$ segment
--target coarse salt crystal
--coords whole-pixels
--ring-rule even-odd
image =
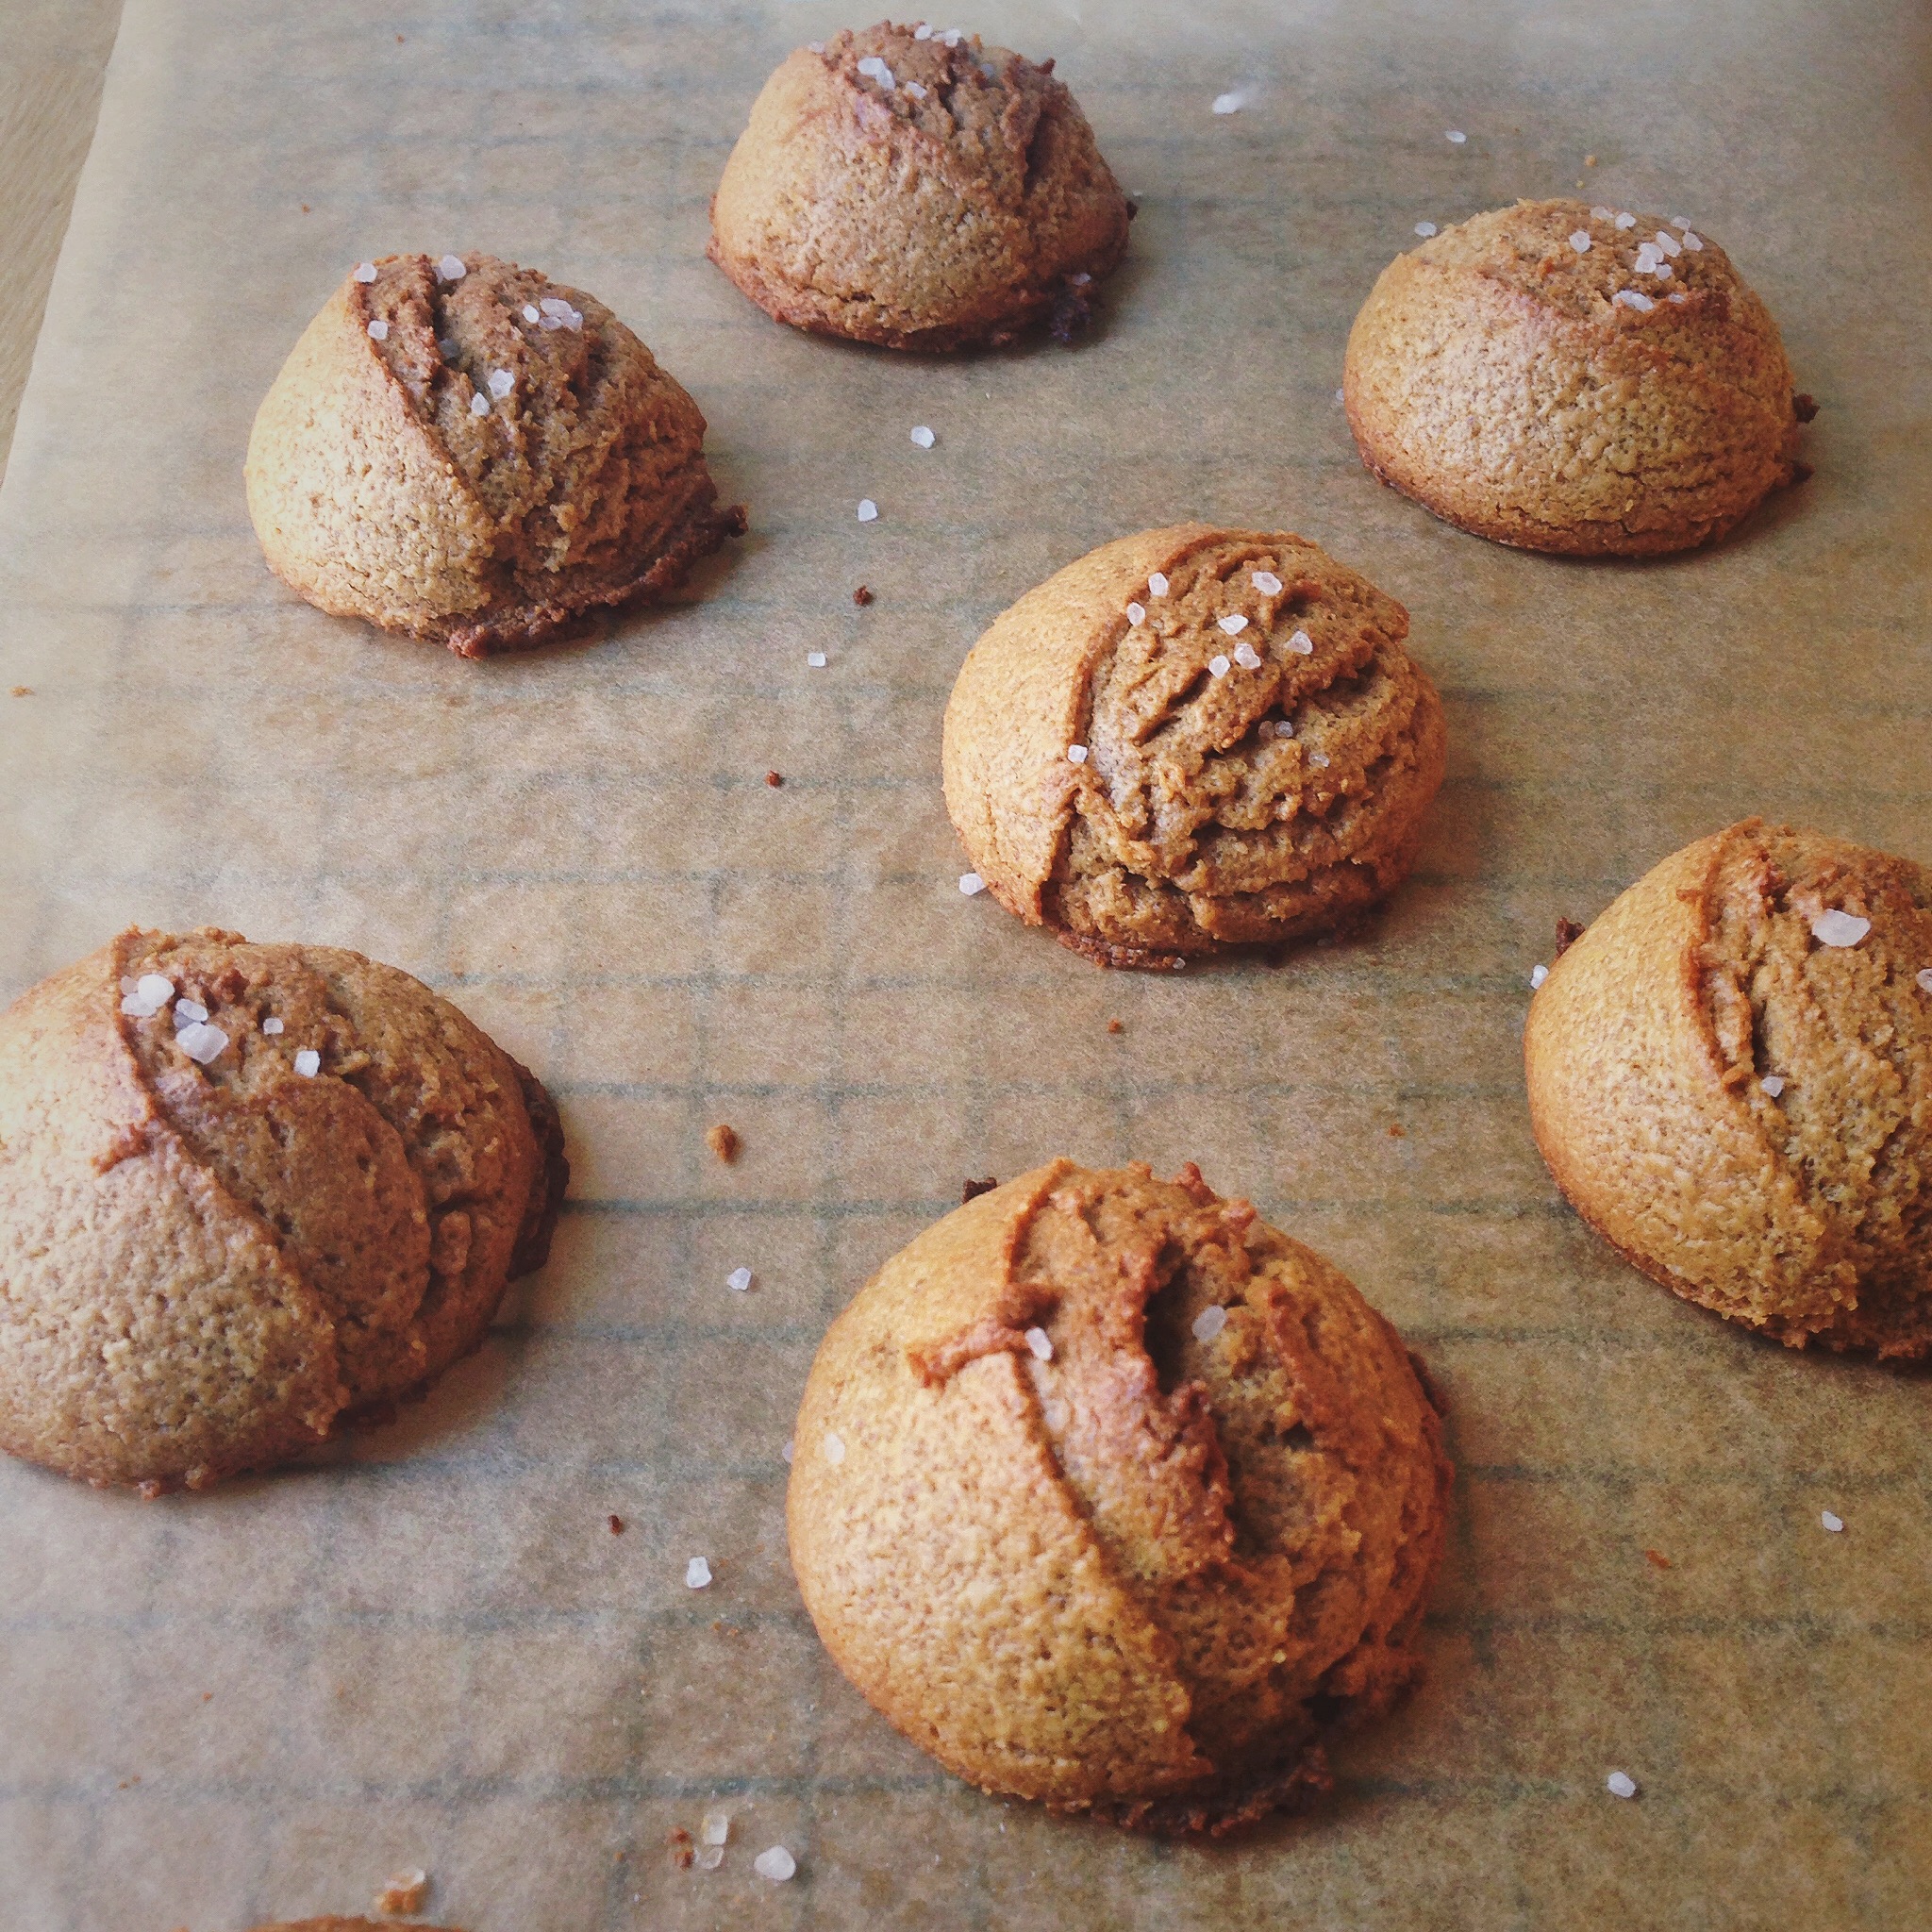
[[[1076,765],[1084,763],[1088,757],[1088,748],[1083,744],[1074,743],[1068,746],[1066,755],[1069,761]]]
[[[270,1016],[262,1021],[261,1029],[264,1034],[272,1036],[280,1035],[284,1030],[284,1023],[279,1017]]]
[[[1580,229],[1572,232],[1568,239],[1574,250],[1579,255],[1589,253],[1592,245],[1592,239],[1586,230]]]
[[[1621,290],[1612,298],[1612,306],[1625,306],[1639,312],[1649,312],[1655,306],[1653,299],[1647,295],[1632,290]]]
[[[1682,244],[1684,248],[1695,252],[1701,252],[1704,248],[1705,244],[1697,235],[1687,228],[1682,233]]]
[[[1334,392],[1333,400],[1338,404],[1345,404],[1345,390],[1338,388]]]
[[[950,48],[957,48],[963,38],[963,31],[958,28],[946,29],[940,37],[943,44]]]
[[[712,1581],[712,1573],[707,1558],[700,1555],[689,1559],[685,1574],[685,1584],[688,1589],[696,1590],[708,1587]]]
[[[437,263],[437,273],[439,279],[444,281],[457,281],[462,279],[468,271],[461,258],[447,253]]]
[[[1682,251],[1679,240],[1666,229],[1656,231],[1656,244],[1665,255],[1674,258],[1677,257]]]
[[[1607,1790],[1614,1795],[1624,1799],[1635,1798],[1638,1791],[1638,1785],[1628,1774],[1621,1771],[1610,1773],[1606,1781]]]
[[[1252,644],[1244,641],[1237,646],[1233,656],[1235,663],[1244,669],[1251,670],[1259,668],[1262,659]]]
[[[390,332],[390,325],[386,320],[379,318],[372,320],[367,325],[367,333],[372,340],[381,341],[386,340]]]
[[[922,24],[914,29],[914,40],[923,42],[932,38],[934,30],[929,24]]]
[[[1036,1358],[1041,1361],[1050,1361],[1054,1355],[1054,1345],[1044,1329],[1036,1325],[1025,1330],[1024,1339],[1029,1350]]]
[[[862,58],[857,64],[857,70],[859,75],[874,79],[886,89],[891,89],[895,84],[891,70],[882,58],[875,56]]]
[[[730,1817],[728,1813],[721,1810],[712,1810],[704,1814],[701,1824],[700,1842],[706,1845],[724,1845],[729,1842]]]
[[[740,1266],[733,1269],[726,1276],[726,1286],[735,1291],[745,1292],[751,1288],[753,1281],[753,1272],[747,1267]]]
[[[936,440],[934,432],[929,426],[920,425],[914,427],[910,432],[910,441],[917,446],[923,449],[929,449],[933,447]]]
[[[809,651],[807,655],[807,661],[808,668],[824,668],[827,661],[826,654],[822,651]]]
[[[1916,983],[1921,991],[1932,995],[1932,968],[1919,969],[1916,974]]]
[[[1305,656],[1312,655],[1314,647],[1311,640],[1305,630],[1297,629],[1288,640],[1287,648],[1292,653]]]
[[[915,98],[922,100],[926,98],[927,91],[923,85],[915,81],[908,81],[904,84],[905,91]]]
[[[1282,580],[1274,573],[1265,569],[1251,573],[1251,584],[1265,595],[1278,595],[1283,589]]]
[[[700,1871],[712,1872],[719,1869],[724,1857],[724,1848],[711,1846],[698,1848],[694,1861]]]
[[[822,1452],[825,1461],[834,1466],[841,1465],[845,1458],[846,1447],[840,1435],[828,1431],[823,1440]]]
[[[1774,1074],[1761,1077],[1759,1084],[1763,1091],[1769,1096],[1774,1099],[1781,1095],[1787,1083],[1783,1076]]]
[[[499,400],[508,396],[513,389],[515,378],[510,370],[497,369],[490,373],[488,383],[491,395]]]
[[[1821,1513],[1821,1524],[1826,1531],[1834,1534],[1842,1532],[1844,1525],[1842,1519],[1831,1510],[1825,1510]]]
[[[1154,573],[1148,579],[1150,596],[1157,598],[1164,598],[1169,592],[1169,580],[1163,573]]]
[[[176,1042],[191,1058],[203,1066],[211,1062],[228,1046],[229,1037],[223,1029],[202,1023],[194,1023],[177,1032]]]
[[[1130,602],[1126,608],[1126,615],[1131,625],[1138,626],[1144,622],[1146,614],[1144,607],[1137,602]]]
[[[144,974],[136,980],[133,991],[122,1001],[122,1010],[137,1017],[151,1017],[174,997],[175,988],[171,981],[158,974]]]
[[[782,1458],[787,1465],[792,1464],[795,1458],[796,1447],[794,1439],[788,1439],[781,1451]]]
[[[1091,285],[1092,278],[1090,273],[1082,271],[1074,274],[1068,278],[1071,285],[1077,287],[1083,287]]]
[[[1425,239],[1432,238],[1439,233],[1438,225],[1428,221],[1421,221],[1414,225],[1413,232],[1419,237]]]
[[[354,278],[358,283],[368,284],[376,279],[377,272],[375,265],[373,261],[364,261],[355,270]]]
[[[539,306],[542,313],[559,318],[571,312],[571,305],[560,297],[547,296],[540,299]]]
[[[1822,913],[1810,923],[1813,936],[1827,947],[1841,949],[1857,946],[1871,931],[1871,920],[1833,908]]]
[[[973,871],[960,875],[958,881],[958,890],[963,896],[974,896],[986,891],[986,882],[982,876]]]
[[[1239,111],[1244,103],[1244,96],[1239,92],[1225,92],[1214,98],[1212,105],[1212,112],[1217,115],[1230,115]]]
[[[1593,206],[1591,210],[1591,219],[1607,221],[1612,219],[1613,211],[1609,208],[1603,206]]]
[[[209,1016],[208,1009],[198,1002],[184,998],[175,1003],[174,1017],[177,1029],[191,1024],[208,1021]]]
[[[134,993],[139,982],[135,976],[125,974],[120,977],[119,986],[121,992],[125,995]]]
[[[480,391],[473,395],[469,412],[474,416],[483,416],[489,414],[491,406],[489,397]]]
[[[857,519],[861,523],[869,523],[877,519],[879,513],[877,505],[874,500],[867,498],[859,501],[857,510]]]
[[[1218,620],[1218,625],[1226,635],[1237,636],[1246,628],[1249,621],[1245,615],[1236,613],[1224,616]]]
[[[1690,225],[1687,219],[1679,217],[1669,218],[1671,225],[1681,230],[1688,229]]]
[[[1667,299],[1674,304],[1681,305],[1686,303],[1689,298],[1687,293],[1683,290],[1671,292]]]
[[[1208,668],[1212,675],[1217,678],[1226,675],[1230,668],[1230,660],[1227,657],[1217,654],[1208,661]]]
[[[1277,739],[1284,740],[1293,739],[1294,727],[1292,721],[1285,717],[1275,722],[1274,734]]]
[[[1326,754],[1318,750],[1310,750],[1308,754],[1309,762],[1316,767],[1325,769],[1330,765],[1330,759]]]
[[[527,323],[536,324],[541,320],[541,311],[533,305],[525,304],[522,310],[523,319]]]
[[[314,1077],[320,1073],[321,1059],[319,1051],[311,1048],[304,1048],[295,1053],[293,1063],[294,1071],[303,1077]]]
[[[1465,143],[1467,140],[1467,134],[1460,130],[1447,130],[1444,138],[1453,144],[1460,145]]]
[[[794,1857],[782,1845],[774,1845],[757,1857],[753,1862],[753,1868],[758,1875],[774,1883],[781,1883],[791,1879],[797,1870]]]
[[[1615,215],[1614,225],[1621,230],[1627,230],[1633,228],[1636,225],[1636,218],[1633,213],[1622,212]]]
[[[1540,990],[1548,978],[1549,969],[1546,964],[1539,963],[1533,967],[1529,978],[1529,982],[1532,990]]]
[[[1224,1306],[1214,1305],[1203,1309],[1191,1324],[1191,1331],[1195,1338],[1204,1342],[1210,1341],[1220,1335],[1226,1325],[1227,1312]]]

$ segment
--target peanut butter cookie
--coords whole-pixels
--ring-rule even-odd
[[[1159,1831],[1220,1833],[1326,1787],[1322,1731],[1382,1712],[1416,1674],[1415,1633],[1443,1548],[1450,1477],[1438,1416],[1397,1335],[1338,1271],[1235,1200],[1220,1201],[1191,1166],[1169,1184],[1142,1166],[1100,1173],[1059,1160],[974,1198],[927,1229],[866,1285],[824,1337],[802,1402],[787,1505],[791,1560],[819,1635],[847,1677],[907,1736],[979,1787]]]
[[[1084,321],[1090,288],[1116,267],[1125,249],[1130,210],[1071,93],[1050,69],[961,34],[883,24],[792,53],[766,82],[712,200],[711,258],[768,314],[802,328],[899,348],[941,350],[1010,339],[1032,322],[1049,320],[1065,335]]]
[[[1528,1095],[1537,1140],[1557,1181],[1582,1216],[1646,1274],[1682,1296],[1785,1341],[1916,1358],[1932,1352],[1932,874],[1913,862],[1805,830],[1748,820],[1666,858],[1614,902],[1563,954],[1532,1001],[1524,1040]]]
[[[270,567],[312,605],[476,657],[541,642],[587,611],[658,597],[678,587],[695,562],[745,526],[743,508],[722,508],[702,451],[706,424],[696,406],[630,330],[595,298],[486,255],[388,257],[352,272],[298,341],[257,414],[244,468],[250,511]]]
[[[1444,721],[1437,691],[1405,648],[1407,613],[1393,600],[1298,536],[1224,530],[1192,523],[1116,541],[1063,569],[1006,610],[968,654],[944,715],[943,772],[948,810],[975,871],[1008,909],[1104,965],[1167,968],[1241,945],[1281,941],[1330,928],[1387,893],[1410,869],[1445,762]]]
[[[238,1470],[268,1466],[323,1440],[343,1420],[420,1391],[480,1340],[509,1279],[541,1265],[568,1176],[556,1113],[541,1085],[448,1003],[405,974],[344,950],[249,942],[215,928],[178,937],[135,929],[24,994],[0,1019],[0,1448],[96,1484],[201,1488]]]
[[[1427,240],[1386,268],[1351,328],[1343,388],[1349,420],[1367,467],[1448,522],[1503,543],[1564,554],[1644,556],[1690,548],[1725,535],[1774,489],[1797,478],[1797,425],[1811,404],[1795,395],[1776,325],[1719,246],[1682,222],[1553,199],[1484,213]]]

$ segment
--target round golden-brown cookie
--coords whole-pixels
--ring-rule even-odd
[[[540,1084],[451,1005],[404,973],[341,949],[249,942],[215,928],[178,937],[135,929],[24,994],[0,1018],[0,1448],[93,1483],[201,1488],[233,1472],[270,1465],[325,1439],[340,1421],[416,1392],[479,1341],[509,1279],[541,1265],[569,1174],[555,1111]]]
[[[253,1932],[398,1932],[398,1925],[408,1926],[408,1932],[458,1932],[458,1928],[431,1926],[412,1919],[401,1921],[393,1917],[377,1920],[357,1917],[324,1916],[297,1922],[282,1922],[255,1927]]]
[[[484,254],[462,257],[391,256],[355,270],[305,331],[257,412],[244,471],[250,511],[270,567],[312,605],[475,657],[541,642],[587,611],[663,595],[745,522],[742,508],[722,508],[702,451],[706,422],[693,402],[629,329],[593,297]]]
[[[1235,1200],[1219,1200],[1191,1167],[1169,1184],[1141,1166],[1097,1173],[1061,1159],[974,1199],[926,1230],[868,1282],[824,1339],[800,1407],[787,1507],[791,1561],[819,1634],[847,1677],[905,1734],[976,1786],[1158,1830],[1220,1832],[1327,1785],[1319,1737],[1329,1724],[1378,1714],[1416,1674],[1414,1637],[1443,1546],[1450,1475],[1437,1415],[1397,1335],[1338,1271]]]
[[[1049,319],[1063,336],[1083,324],[1091,283],[1113,271],[1125,250],[1130,211],[1075,101],[1050,69],[970,37],[883,24],[792,53],[769,78],[729,158],[712,205],[711,258],[768,314],[803,328],[900,348],[938,350],[1008,340],[1035,320]]]
[[[1497,541],[1561,554],[1641,556],[1681,550],[1723,536],[1776,488],[1794,479],[1797,423],[1809,399],[1794,398],[1792,376],[1773,318],[1716,244],[1681,223],[1558,200],[1519,203],[1450,227],[1397,258],[1382,274],[1350,330],[1343,389],[1349,421],[1369,469],[1447,521]]]
[[[1061,570],[1002,613],[964,660],[944,716],[943,768],[947,808],[975,872],[1007,908],[1102,964],[1160,968],[1237,946],[1295,939],[1334,926],[1391,890],[1411,866],[1445,762],[1444,717],[1433,684],[1405,648],[1407,614],[1398,603],[1303,539],[1189,524],[1115,541]]]
[[[1784,1341],[1914,1358],[1932,1352],[1932,874],[1913,862],[1805,830],[1748,820],[1674,854],[1624,893],[1562,955],[1532,1000],[1524,1039],[1529,1106],[1537,1140],[1557,1181],[1582,1216],[1647,1274],[1687,1298]]]

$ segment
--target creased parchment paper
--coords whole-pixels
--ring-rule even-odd
[[[0,990],[9,995],[134,921],[355,945],[443,989],[553,1085],[577,1173],[552,1264],[427,1403],[298,1471],[155,1504],[0,1469],[0,1922],[22,1932],[232,1932],[259,1919],[362,1908],[392,1870],[425,1868],[433,1919],[484,1932],[707,1927],[1908,1928],[1932,1924],[1927,1382],[1760,1343],[1674,1301],[1617,1261],[1563,1208],[1530,1143],[1518,1063],[1527,978],[1561,913],[1586,919],[1669,849],[1754,809],[1932,858],[1932,459],[1925,25],[1910,5],[987,8],[960,23],[1060,64],[1141,214],[1095,340],[941,362],[813,342],[765,321],[703,258],[708,197],[761,79],[789,48],[842,24],[829,5],[375,5],[130,0],[0,501]],[[1175,1849],[988,1799],[951,1781],[869,1712],[819,1651],[784,1560],[781,1448],[821,1330],[874,1267],[981,1174],[1009,1175],[1063,1149],[1091,1161],[1188,1159],[1341,1262],[1424,1355],[1453,1402],[1457,1525],[1414,1703],[1345,1751],[1332,1805],[1232,1845]],[[1097,541],[1189,515],[1304,532],[1402,598],[1448,707],[1452,764],[1417,875],[1362,939],[1268,966],[1109,976],[960,892],[938,786],[939,714],[960,657],[999,608]],[[308,316],[364,255],[486,248],[594,291],[634,325],[708,412],[713,465],[754,529],[679,608],[619,620],[578,645],[478,666],[318,615],[268,578],[243,512],[240,464],[253,408]],[[1585,198],[1691,218],[1765,294],[1820,412],[1807,449],[1819,473],[1718,553],[1643,567],[1555,563],[1462,537],[1375,484],[1357,464],[1335,397],[1350,316],[1414,225],[1583,183]],[[733,1815],[719,1870],[674,1870],[664,1839],[719,1806]],[[800,1869],[774,1887],[751,1859],[782,1841]],[[716,1121],[743,1136],[732,1168],[703,1146]]]

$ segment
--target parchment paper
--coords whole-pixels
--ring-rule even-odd
[[[1932,858],[1926,30],[1910,4],[983,8],[961,23],[1060,64],[1141,214],[1096,340],[945,362],[841,348],[771,325],[703,260],[707,199],[761,79],[790,47],[841,24],[830,5],[255,5],[253,0],[130,0],[0,502],[0,990],[9,995],[134,921],[353,944],[442,988],[553,1085],[577,1174],[551,1266],[426,1404],[304,1470],[155,1504],[0,1469],[0,1923],[30,1932],[210,1932],[365,1904],[391,1870],[425,1867],[437,1920],[488,1932],[616,1927],[1913,1927],[1932,1924],[1926,1381],[1780,1350],[1678,1304],[1617,1261],[1563,1208],[1529,1140],[1518,1060],[1527,978],[1559,913],[1587,918],[1668,850],[1754,809]],[[1058,1154],[1203,1168],[1341,1262],[1424,1354],[1455,1404],[1456,1529],[1415,1702],[1346,1752],[1331,1806],[1230,1846],[1174,1849],[985,1798],[949,1779],[867,1710],[819,1651],[784,1560],[781,1447],[822,1327],[876,1264],[980,1176]],[[958,659],[999,608],[1097,541],[1191,515],[1306,533],[1401,597],[1449,708],[1451,768],[1417,875],[1359,941],[1185,976],[1109,976],[959,891],[938,786],[939,716]],[[299,329],[357,258],[410,247],[491,249],[596,292],[635,326],[708,414],[712,463],[754,531],[676,609],[621,620],[585,644],[478,666],[320,616],[269,579],[245,518],[239,474],[250,415]],[[1586,198],[1685,216],[1721,240],[1769,301],[1820,415],[1808,437],[1818,474],[1719,552],[1648,567],[1560,564],[1441,526],[1358,467],[1335,396],[1350,316],[1413,225],[1582,183]],[[673,1870],[664,1836],[721,1804],[734,1820],[721,1870]],[[786,1887],[750,1869],[774,1841],[800,1860]],[[735,1168],[703,1147],[717,1120],[744,1137]]]

